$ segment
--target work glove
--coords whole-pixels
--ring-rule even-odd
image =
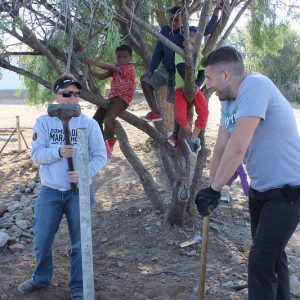
[[[199,190],[195,197],[195,203],[197,206],[198,211],[201,216],[205,216],[209,215],[209,212],[216,208],[218,206],[221,193],[212,189],[213,188],[209,187],[204,189]]]

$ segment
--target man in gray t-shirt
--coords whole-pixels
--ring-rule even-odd
[[[208,215],[208,210],[217,207],[221,189],[231,177],[243,159],[245,160],[251,187],[249,195],[249,207],[253,244],[250,250],[248,268],[249,300],[265,299],[263,300],[290,299],[289,275],[285,250],[288,241],[299,223],[300,215],[300,140],[294,115],[290,105],[271,80],[262,75],[245,75],[243,60],[239,52],[232,47],[227,46],[215,50],[201,61],[205,69],[206,84],[207,88],[215,91],[222,104],[222,113],[221,122],[211,164],[209,187],[201,190],[197,194],[195,200],[199,213],[204,216]]]

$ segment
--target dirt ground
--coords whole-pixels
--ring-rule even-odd
[[[95,200],[92,217],[94,268],[96,300],[129,299],[191,300],[196,299],[195,290],[199,281],[199,257],[201,243],[181,249],[179,244],[202,232],[202,219],[195,213],[194,224],[182,228],[170,227],[162,215],[153,209],[145,194],[137,176],[122,154],[117,145],[113,155],[105,167],[94,180]],[[247,289],[235,290],[231,287],[245,284],[247,280],[247,247],[250,241],[250,228],[247,201],[243,194],[238,180],[232,187],[233,202],[221,204],[213,213],[209,235],[207,273],[208,299],[221,300],[230,299],[234,300],[247,298]],[[0,299],[53,300],[69,299],[70,295],[67,285],[68,279],[69,258],[64,254],[69,242],[65,220],[64,219],[56,236],[53,252],[54,256],[54,272],[52,285],[48,288],[26,296],[20,295],[17,290],[18,284],[30,276],[34,266],[33,248],[32,243],[27,244],[22,252],[12,253],[8,251],[0,252]],[[24,184],[37,177],[37,167],[31,163],[29,153],[23,142],[21,155],[16,152],[17,142],[9,142],[0,157],[0,207],[7,203],[19,184]],[[28,144],[30,145],[32,127],[36,117],[47,111],[45,107],[36,108],[21,104],[16,105],[3,101],[0,105],[2,113],[0,121],[0,150],[15,125],[15,116],[19,114],[22,131]],[[156,180],[160,192],[164,195],[166,203],[170,201],[171,195],[154,152],[146,147],[147,136],[128,124],[123,124],[133,148]],[[300,235],[297,229],[287,248],[291,273],[300,276]],[[208,146],[212,150],[215,140],[219,115],[219,104],[215,98],[210,103],[210,116],[206,134]],[[143,115],[148,109],[142,98],[137,97],[130,108],[131,112],[139,116]],[[83,112],[91,116],[94,112],[94,106],[83,102]],[[299,125],[300,119],[300,105],[294,105],[294,109]]]

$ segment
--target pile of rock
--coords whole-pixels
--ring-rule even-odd
[[[31,181],[25,185],[19,185],[16,191],[11,196],[3,211],[3,214],[0,218],[0,250],[4,250],[8,249],[12,252],[19,252],[23,250],[25,245],[32,242],[33,238],[33,228],[32,230],[33,220],[34,206],[38,191],[39,185],[35,181]]]

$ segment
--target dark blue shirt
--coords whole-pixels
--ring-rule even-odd
[[[175,54],[173,50],[164,45],[161,41],[157,41],[156,45],[153,52],[149,65],[149,71],[152,72],[157,69],[161,62],[163,66],[164,66],[169,73],[175,73]],[[163,26],[160,33],[167,38],[172,42],[178,46],[182,48],[184,40],[183,30],[182,28],[176,31],[172,31],[169,26]],[[217,24],[218,16],[212,15],[210,20],[205,29],[204,35],[208,35],[213,32]],[[191,26],[196,29],[195,27]]]

